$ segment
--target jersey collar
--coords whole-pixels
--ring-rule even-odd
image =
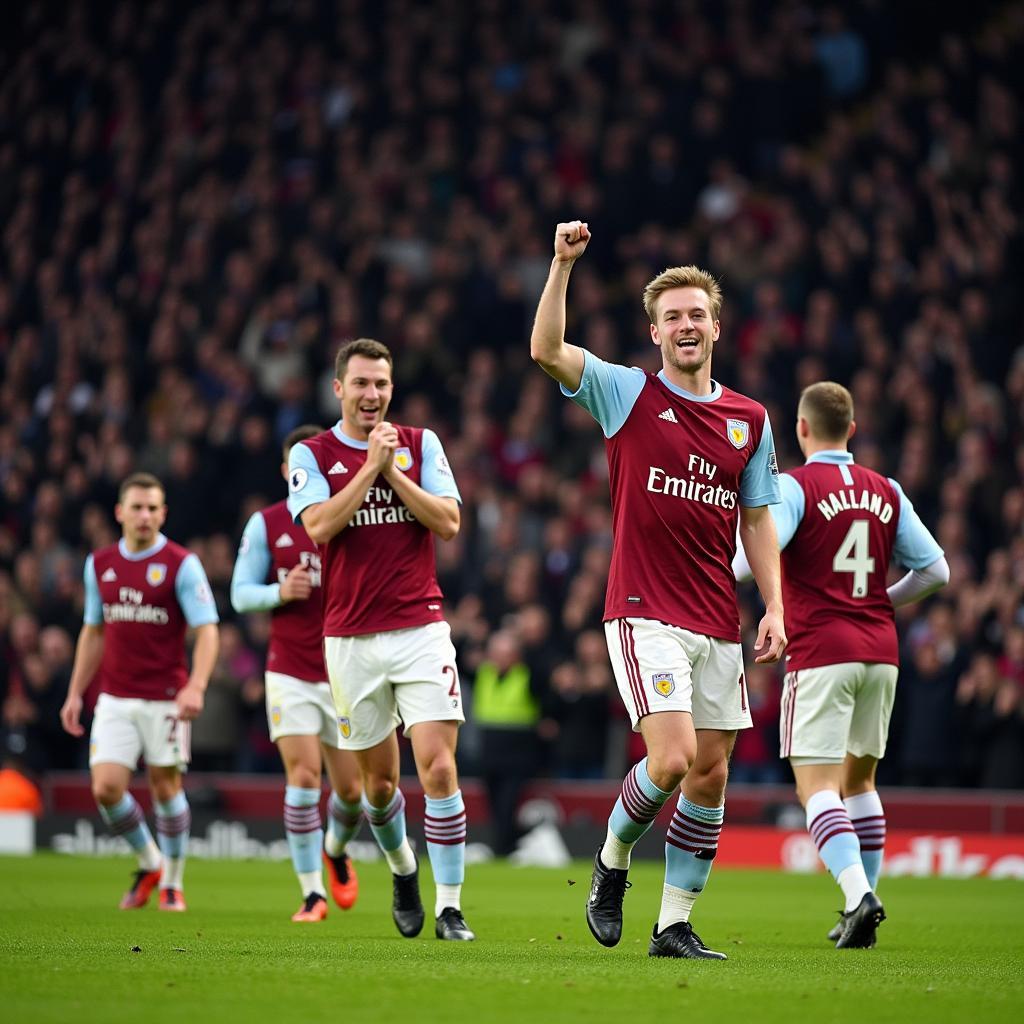
[[[354,449],[365,451],[368,450],[368,441],[361,441],[350,437],[343,432],[340,419],[332,428],[332,432],[337,439],[344,444]]]
[[[160,551],[167,543],[167,538],[160,532],[153,544],[148,548],[140,552],[129,552],[123,536],[118,543],[119,552],[126,560],[133,561],[140,561],[150,557]]]
[[[805,460],[807,464],[818,462],[832,464],[852,464],[854,461],[853,454],[847,451],[835,450],[818,451]]]
[[[657,375],[659,379],[672,393],[686,400],[701,403],[707,403],[715,401],[721,397],[722,391],[721,385],[713,379],[711,380],[712,390],[710,394],[705,396],[699,396],[679,387],[668,380],[663,369],[658,371]]]

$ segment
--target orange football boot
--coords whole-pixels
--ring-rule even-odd
[[[187,908],[181,889],[169,888],[160,888],[158,909],[162,911],[181,912],[185,912]]]
[[[324,851],[323,860],[326,867],[332,896],[337,905],[342,909],[350,909],[354,904],[358,896],[358,879],[351,860],[345,852],[337,857],[331,857]]]
[[[132,909],[140,909],[146,905],[153,890],[158,885],[161,875],[161,869],[151,871],[139,868],[135,873],[131,888],[124,894],[118,907],[123,910]]]
[[[306,898],[303,905],[290,919],[294,922],[318,922],[326,919],[328,911],[328,905],[326,899],[321,893],[312,892]]]

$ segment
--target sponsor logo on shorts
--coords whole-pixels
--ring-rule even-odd
[[[727,435],[733,446],[737,449],[742,449],[747,442],[749,435],[749,423],[745,421],[734,419],[727,419]]]
[[[163,583],[167,575],[167,568],[166,564],[158,563],[152,563],[147,566],[146,575],[146,581],[152,586],[158,586]]]
[[[347,717],[339,716],[337,720],[342,737],[346,739],[350,738],[352,731],[350,719]]]
[[[669,696],[674,692],[675,688],[674,678],[672,673],[655,673],[652,677],[653,686],[658,693],[665,697]]]
[[[282,718],[282,714],[280,706],[273,706],[271,709],[271,719],[274,725],[277,726],[281,724]]]
[[[400,447],[396,449],[394,456],[394,465],[400,470],[404,472],[409,470],[413,464],[413,458],[409,447]]]

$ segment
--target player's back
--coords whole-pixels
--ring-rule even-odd
[[[789,642],[786,667],[791,671],[847,662],[898,663],[898,649],[892,604],[886,590],[887,570],[894,548],[901,507],[898,490],[882,475],[853,463],[813,461],[788,473],[799,484],[805,499],[803,518],[782,554],[783,593]]]

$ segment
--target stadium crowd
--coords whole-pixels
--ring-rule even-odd
[[[558,219],[589,220],[594,239],[571,284],[568,336],[604,358],[657,369],[640,298],[644,283],[665,266],[696,262],[720,274],[726,298],[714,376],[767,404],[782,469],[800,461],[792,430],[799,389],[820,378],[845,382],[856,398],[856,460],[897,477],[946,552],[953,578],[939,596],[899,614],[905,654],[883,783],[1024,787],[1024,355],[1021,332],[1024,10],[1014,3],[980,2],[963,9],[861,0],[823,9],[805,3],[499,0],[242,2],[50,5],[30,1],[0,48],[0,687],[4,747],[38,771],[84,765],[85,752],[58,724],[82,610],[82,564],[87,551],[114,541],[117,484],[134,469],[155,472],[167,486],[167,534],[200,554],[223,622],[220,661],[193,736],[195,769],[278,771],[262,708],[266,617],[233,615],[227,593],[240,531],[254,509],[283,497],[280,440],[298,423],[334,421],[330,367],[342,340],[377,337],[396,353],[394,419],[438,431],[463,494],[463,532],[437,554],[464,681],[486,665],[525,664],[538,705],[532,772],[582,778],[622,775],[630,747],[600,629],[611,530],[601,431],[529,362],[527,339]],[[778,670],[750,671],[756,727],[739,738],[732,775],[742,781],[777,781]],[[486,754],[469,726],[463,743],[464,773],[487,771]],[[753,591],[743,590],[745,622],[754,622]]]

